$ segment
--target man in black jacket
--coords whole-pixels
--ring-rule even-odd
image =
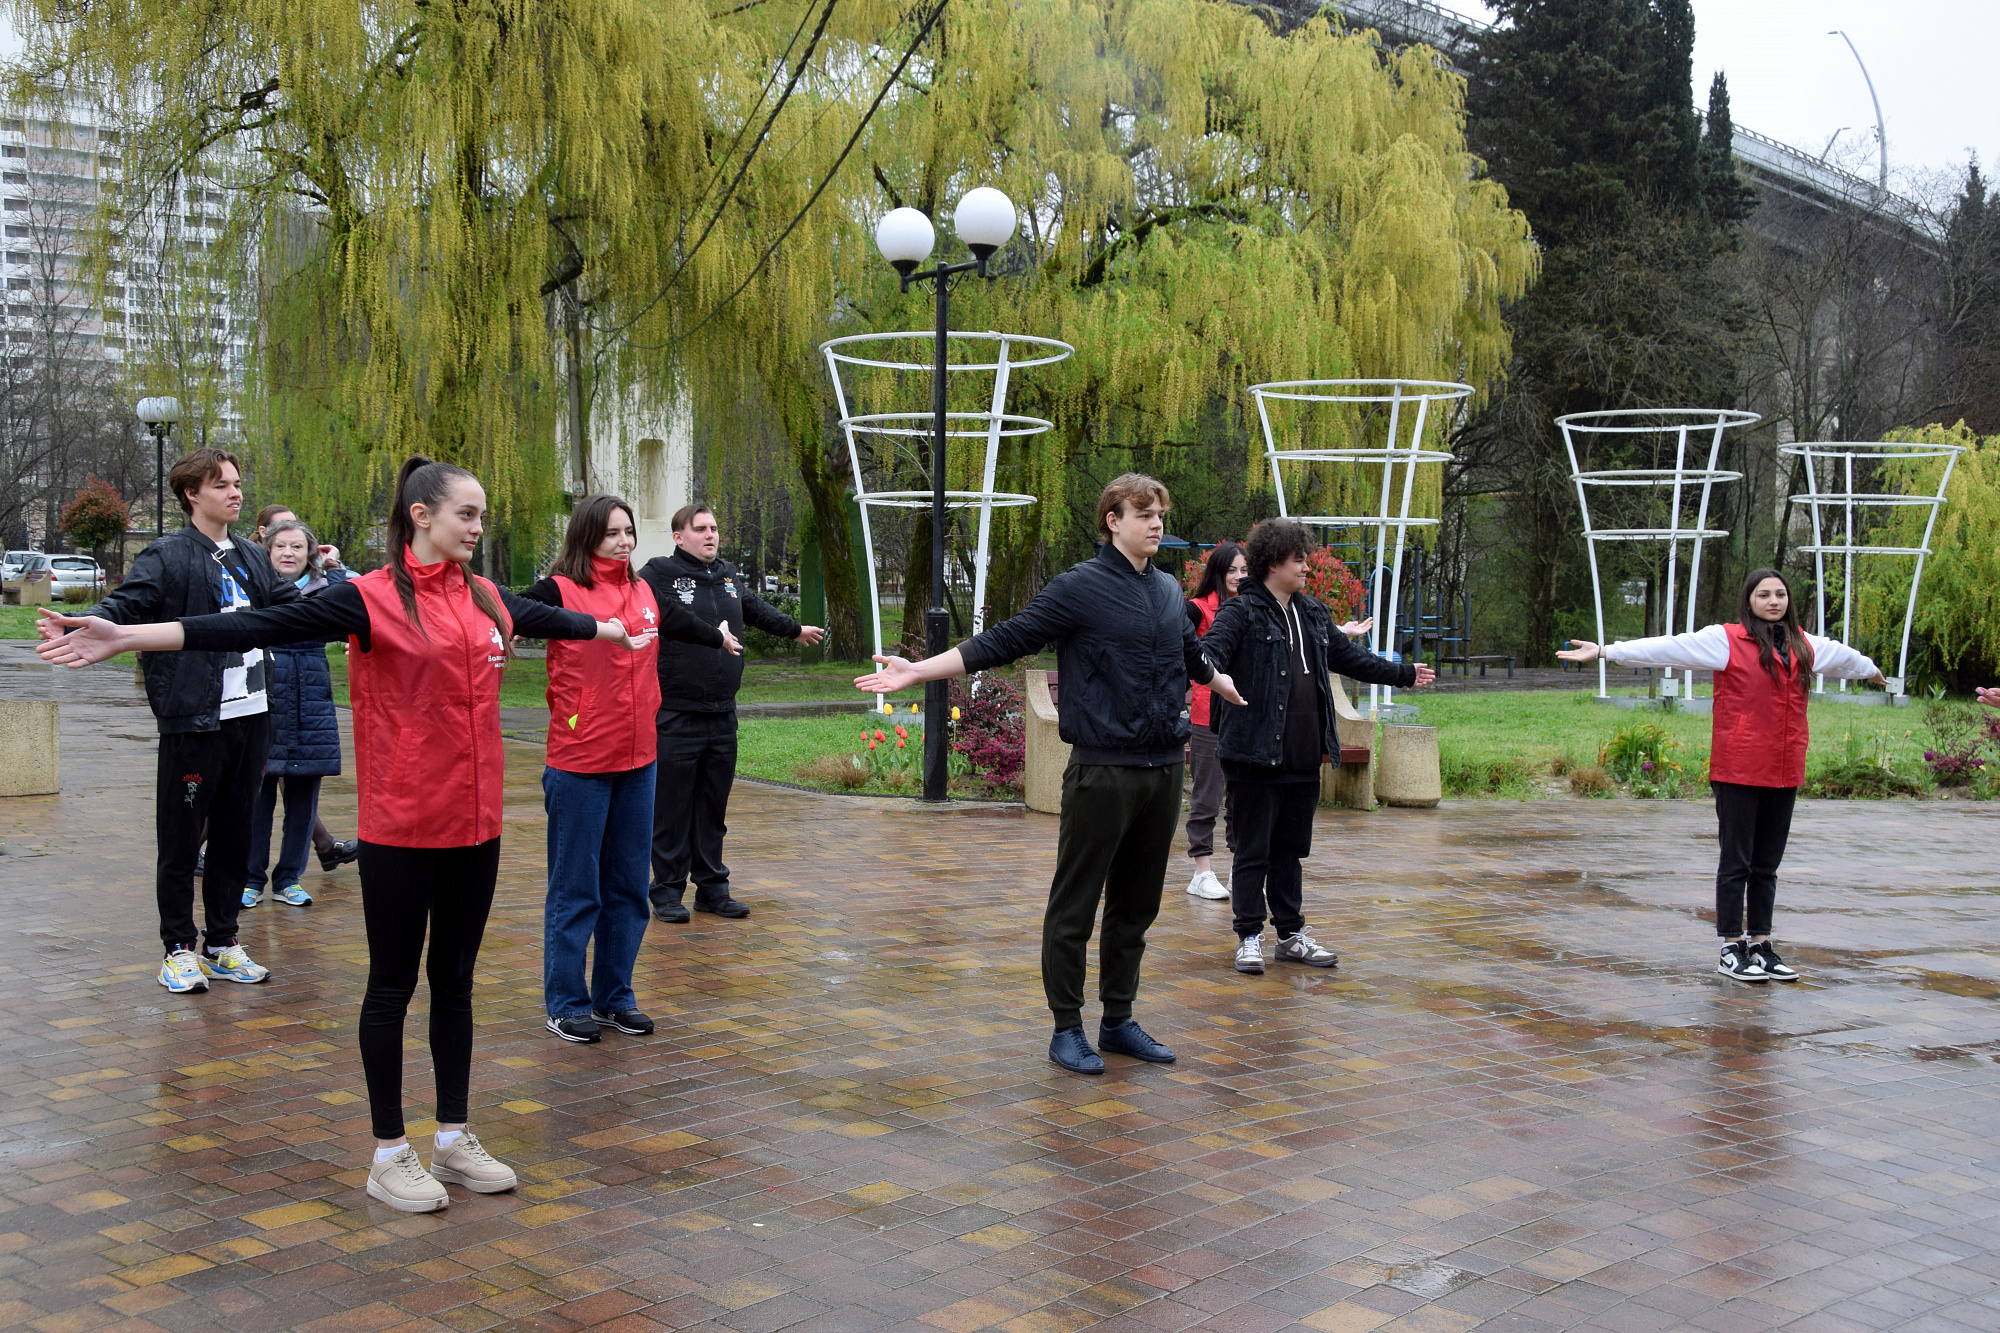
[[[1421,663],[1391,663],[1350,644],[1322,605],[1304,592],[1316,543],[1302,523],[1272,518],[1255,526],[1244,546],[1248,573],[1236,597],[1224,603],[1203,642],[1205,653],[1249,690],[1248,706],[1217,708],[1217,753],[1235,803],[1237,837],[1230,886],[1234,912],[1236,970],[1254,975],[1264,972],[1262,937],[1267,912],[1278,933],[1277,959],[1332,968],[1339,960],[1306,930],[1302,904],[1302,860],[1309,854],[1323,761],[1339,752],[1329,671],[1362,681],[1404,688],[1431,684],[1435,672]]]
[[[743,658],[718,648],[661,639],[658,660],[662,704],[657,716],[658,752],[650,895],[654,915],[663,922],[684,923],[691,919],[683,898],[690,875],[695,885],[694,909],[732,918],[748,917],[748,907],[731,897],[728,868],[722,859],[726,814],[737,758],[735,699],[742,680]],[[651,559],[640,571],[661,607],[681,605],[708,626],[726,621],[731,635],[740,640],[747,625],[809,646],[821,641],[823,629],[804,625],[768,605],[742,584],[733,564],[718,558],[719,530],[711,509],[699,503],[684,506],[671,518],[676,554]]]
[[[1241,702],[1229,677],[1212,669],[1185,614],[1182,590],[1172,576],[1151,567],[1171,499],[1160,481],[1128,473],[1107,485],[1098,503],[1099,554],[1051,580],[1019,615],[932,659],[918,663],[877,655],[880,671],[856,681],[860,689],[881,692],[1009,663],[1054,641],[1058,650],[1060,736],[1073,747],[1064,778],[1057,856],[1043,927],[1042,969],[1046,998],[1055,1023],[1049,1058],[1071,1072],[1102,1075],[1106,1066],[1084,1036],[1081,1016],[1088,945],[1102,900],[1104,925],[1100,948],[1101,1049],[1156,1063],[1172,1063],[1176,1057],[1132,1020],[1146,931],[1156,916],[1182,798],[1189,679],[1208,686],[1223,698]]]
[[[156,797],[156,895],[165,952],[159,982],[174,992],[206,990],[212,978],[251,983],[267,979],[269,971],[251,960],[237,940],[237,919],[248,871],[254,808],[270,743],[262,650],[237,653],[183,652],[141,654],[148,699],[160,732]],[[119,624],[140,624],[300,601],[295,585],[275,572],[260,545],[231,539],[229,528],[243,505],[237,458],[220,450],[203,447],[175,461],[167,483],[188,519],[181,531],[161,536],[138,556],[122,584],[89,613]],[[207,849],[202,878],[204,926],[197,949],[192,886],[206,825]]]

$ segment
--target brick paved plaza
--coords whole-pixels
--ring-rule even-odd
[[[516,1195],[454,1195],[445,1214],[401,1216],[362,1194],[369,1137],[353,1031],[366,963],[354,870],[307,879],[318,905],[246,912],[244,940],[273,981],[177,998],[159,988],[151,879],[152,721],[128,674],[105,666],[55,677],[0,645],[0,695],[64,699],[64,794],[0,801],[0,986],[8,1079],[0,1094],[0,1325],[44,1329],[674,1329],[1053,1333],[1082,1328],[1349,1331],[2000,1328],[2000,824],[1972,804],[1803,804],[1780,899],[1779,941],[1810,978],[1796,989],[1736,987],[1709,972],[1713,815],[1707,803],[1463,803],[1432,812],[1321,813],[1307,910],[1341,969],[1233,973],[1227,907],[1170,890],[1151,948],[1138,1016],[1182,1056],[1170,1069],[1112,1057],[1107,1078],[1077,1079],[1051,1067],[1035,958],[1055,820],[1009,808],[956,811],[738,787],[729,856],[751,920],[652,927],[637,985],[659,1035],[569,1047],[540,1027],[541,751],[512,742],[501,891],[481,968],[472,1124],[524,1178]],[[323,810],[338,836],[352,831],[352,777],[331,783]],[[414,1104],[428,1108],[429,1069],[413,1014],[410,1073]]]

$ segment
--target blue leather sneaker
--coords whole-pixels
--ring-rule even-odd
[[[1144,1031],[1136,1021],[1129,1018],[1120,1023],[1100,1025],[1099,1044],[1101,1051],[1127,1055],[1149,1063],[1168,1064],[1176,1062],[1175,1054]]]
[[[1084,1031],[1081,1026],[1055,1030],[1049,1050],[1049,1058],[1061,1067],[1073,1073],[1088,1075],[1102,1075],[1106,1069],[1101,1058],[1091,1048],[1084,1035]]]

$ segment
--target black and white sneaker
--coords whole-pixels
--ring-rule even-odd
[[[1797,982],[1802,975],[1783,961],[1767,939],[1750,948],[1750,955],[1761,967],[1768,979],[1783,982]]]
[[[1764,983],[1770,979],[1762,965],[1761,958],[1741,940],[1728,942],[1722,947],[1716,969],[1718,973],[1735,980],[1748,983]]]
[[[601,1039],[600,1025],[592,1018],[587,1016],[570,1016],[560,1018],[552,1017],[547,1020],[546,1028],[565,1041],[582,1044],[598,1043]]]
[[[655,1022],[635,1008],[611,1013],[592,1011],[590,1018],[600,1026],[607,1026],[627,1035],[652,1035],[655,1031]]]

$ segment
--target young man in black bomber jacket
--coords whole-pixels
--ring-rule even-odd
[[[1421,663],[1391,663],[1349,643],[1324,607],[1304,592],[1315,541],[1302,523],[1272,518],[1255,526],[1244,547],[1248,571],[1236,597],[1224,603],[1202,644],[1211,661],[1234,677],[1248,694],[1248,706],[1214,705],[1218,756],[1236,807],[1237,838],[1230,884],[1237,944],[1234,961],[1237,971],[1259,975],[1265,970],[1261,943],[1267,910],[1279,937],[1277,959],[1332,968],[1339,960],[1306,930],[1302,905],[1302,861],[1309,853],[1324,757],[1340,753],[1328,674],[1333,671],[1363,682],[1405,688],[1430,684],[1436,673]]]
[[[650,895],[653,913],[661,922],[684,923],[691,919],[683,898],[690,876],[695,885],[694,909],[729,918],[748,917],[749,908],[733,898],[722,853],[727,808],[737,759],[736,695],[742,680],[743,658],[724,649],[662,638],[657,659],[662,701],[657,718],[658,749]],[[719,530],[712,510],[700,503],[683,506],[671,519],[675,554],[650,560],[639,570],[661,608],[683,607],[709,626],[726,620],[731,634],[741,640],[747,625],[808,645],[819,643],[823,629],[803,625],[762,601],[742,583],[742,576],[728,560],[719,559]]]
[[[269,970],[251,960],[237,940],[238,915],[248,871],[254,807],[271,741],[262,652],[185,652],[140,654],[146,691],[158,728],[156,900],[165,955],[158,981],[173,992],[205,991],[214,978],[253,984],[267,979]],[[148,544],[118,588],[87,613],[120,624],[158,623],[188,616],[283,605],[301,600],[294,583],[274,572],[261,546],[229,534],[243,501],[237,458],[220,450],[204,447],[181,457],[171,468],[167,484],[186,516],[185,526]],[[206,828],[207,850],[202,872],[203,929],[198,940],[194,912],[194,880]]]
[[[1057,859],[1044,920],[1041,972],[1055,1027],[1049,1058],[1072,1073],[1103,1074],[1104,1063],[1085,1038],[1081,1017],[1087,948],[1102,900],[1100,1048],[1151,1062],[1172,1063],[1176,1056],[1131,1019],[1146,932],[1159,910],[1166,867],[1181,808],[1185,748],[1190,734],[1185,703],[1189,679],[1209,686],[1219,697],[1241,701],[1229,676],[1212,669],[1184,612],[1183,592],[1172,576],[1151,567],[1171,499],[1160,481],[1129,473],[1107,485],[1098,503],[1099,554],[1052,579],[1019,615],[938,656],[918,663],[877,655],[880,671],[856,681],[862,690],[885,692],[1014,661],[1053,641],[1058,648],[1060,734],[1073,748],[1064,776]]]

